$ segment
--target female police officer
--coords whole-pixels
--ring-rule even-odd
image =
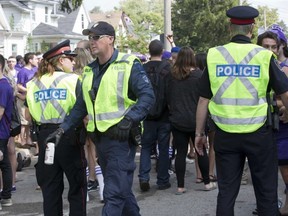
[[[72,74],[74,62],[74,56],[78,55],[70,51],[70,40],[65,40],[44,54],[38,71],[34,79],[31,80],[28,85],[27,102],[29,109],[31,115],[39,127],[38,144],[39,142],[39,157],[36,166],[36,173],[37,181],[42,191],[44,202],[44,216],[57,216],[63,215],[62,200],[62,194],[64,189],[63,178],[63,171],[67,177],[69,184],[69,188],[68,199],[70,203],[70,215],[81,216],[86,214],[86,178],[85,173],[86,163],[83,146],[78,141],[74,128],[64,134],[55,149],[54,162],[51,166],[44,163],[46,145],[45,140],[49,134],[55,130],[63,121],[65,116],[69,113],[76,100],[76,93],[78,78],[77,74]]]

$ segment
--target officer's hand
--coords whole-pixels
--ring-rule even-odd
[[[195,148],[199,155],[202,156],[204,155],[204,150],[205,148],[203,147],[207,147],[207,138],[204,134],[204,136],[196,136],[195,139]]]
[[[117,129],[118,129],[117,133],[117,137],[119,138],[116,138],[120,141],[125,141],[129,139],[130,130],[133,124],[132,119],[131,119],[128,117],[124,117],[117,125]]]
[[[46,144],[49,142],[51,142],[55,144],[55,148],[57,146],[61,138],[64,133],[64,130],[62,128],[58,128],[57,130],[50,134],[48,136],[45,141],[45,145]]]

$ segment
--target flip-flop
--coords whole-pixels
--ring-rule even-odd
[[[175,192],[175,195],[184,195],[182,194],[186,193],[186,189],[182,190],[184,191],[179,191]]]
[[[210,181],[213,182],[217,182],[217,177],[214,175],[209,175]]]
[[[203,183],[203,178],[196,178],[196,182],[194,183],[200,184],[198,183]]]

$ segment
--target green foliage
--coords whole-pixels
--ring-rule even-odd
[[[124,1],[120,1],[120,10],[125,12],[134,23],[134,30],[136,37],[129,37],[125,38],[125,43],[126,41],[128,47],[134,52],[147,53],[148,51],[148,45],[150,41],[153,36],[158,35],[164,32],[164,4],[163,0],[137,0],[139,1],[131,0],[126,0]]]
[[[277,11],[277,9],[270,9],[266,6],[259,6],[258,9],[259,13],[259,17],[257,18],[256,27],[262,27],[267,28],[271,25],[278,22],[279,18]]]
[[[84,0],[61,0],[60,3],[60,10],[64,12],[70,13],[75,10],[79,7],[80,7],[83,1]]]
[[[100,7],[99,6],[95,6],[90,12],[91,13],[102,13],[102,11]]]
[[[192,47],[197,52],[205,52],[211,47],[224,44],[230,39],[228,32],[229,20],[226,16],[226,11],[230,8],[237,5],[238,1],[232,0],[176,0],[172,5],[172,26],[173,30],[174,40],[178,46],[183,46],[188,45]]]
[[[32,39],[30,35],[27,37],[26,48],[26,50],[31,51],[33,48]]]
[[[45,41],[44,39],[40,45],[41,47],[41,52],[44,53],[50,49],[50,44],[46,42]]]
[[[10,27],[13,31],[15,27],[15,19],[13,14],[9,17],[9,21]]]

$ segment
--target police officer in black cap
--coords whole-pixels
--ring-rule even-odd
[[[76,89],[80,88],[78,81],[78,75],[71,73],[73,72],[74,58],[77,54],[70,50],[70,40],[65,40],[48,51],[44,54],[35,78],[30,81],[27,86],[27,103],[30,114],[38,126],[39,130],[38,138],[39,152],[38,163],[35,165],[37,182],[41,189],[43,196],[43,207],[45,216],[63,216],[63,211],[62,194],[64,189],[63,174],[65,173],[69,183],[68,201],[70,205],[69,212],[70,216],[86,216],[86,160],[84,154],[84,146],[78,141],[79,137],[76,129],[72,128],[60,139],[58,145],[55,146],[54,159],[49,162],[44,150],[48,149],[51,153],[53,144],[46,145],[46,139],[50,133],[56,130],[63,121],[65,116],[68,115],[76,100]],[[57,143],[53,139],[52,142]]]
[[[135,56],[120,52],[114,48],[115,38],[115,31],[112,25],[103,21],[99,21],[87,29],[84,29],[82,33],[88,36],[91,52],[93,55],[97,56],[96,60],[85,67],[83,73],[84,77],[82,83],[82,94],[80,94],[75,105],[70,114],[60,126],[60,129],[51,135],[51,140],[55,139],[65,132],[64,135],[74,126],[88,114],[87,132],[94,137],[97,152],[104,179],[104,205],[102,211],[102,216],[136,216],[140,215],[140,210],[132,190],[134,171],[136,167],[135,161],[136,147],[141,140],[141,130],[138,125],[146,116],[153,105],[155,99],[152,86],[148,80],[146,73],[139,59]]]
[[[273,130],[271,122],[267,120],[268,101],[266,97],[272,89],[280,96],[286,108],[288,107],[288,80],[286,76],[279,68],[272,52],[252,43],[251,40],[255,19],[259,14],[257,10],[248,6],[237,6],[228,10],[227,15],[230,19],[230,31],[233,39],[227,44],[209,49],[207,60],[207,66],[200,81],[200,97],[197,109],[195,143],[198,153],[203,154],[203,147],[206,143],[205,128],[205,122],[208,110],[217,127],[215,137],[214,147],[216,158],[216,166],[219,192],[217,200],[217,216],[233,216],[235,201],[239,191],[242,173],[246,157],[249,165],[257,203],[258,214],[264,216],[273,216],[278,215],[277,196],[277,178],[278,174],[276,145],[274,141]]]

